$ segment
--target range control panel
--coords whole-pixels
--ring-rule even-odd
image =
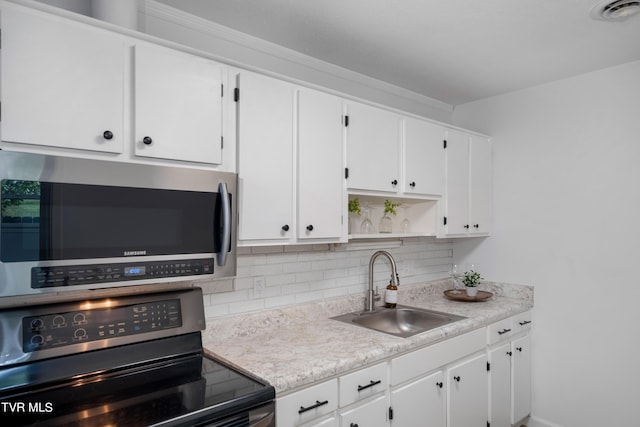
[[[99,308],[26,317],[22,318],[23,342],[23,349],[25,353],[123,336],[133,335],[163,329],[177,328],[182,326],[182,317],[180,299],[165,300],[111,308]]]
[[[73,286],[114,282],[148,279],[156,279],[174,277],[214,274],[214,258],[193,259],[174,261],[155,261],[67,266],[33,267],[31,271],[31,288],[41,288],[65,286]]]

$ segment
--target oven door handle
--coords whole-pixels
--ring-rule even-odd
[[[224,266],[226,263],[228,255],[228,250],[231,239],[231,214],[230,199],[226,183],[220,182],[218,187],[218,191],[221,197],[222,226],[221,235],[221,242],[220,249],[216,255],[217,262],[218,266]]]

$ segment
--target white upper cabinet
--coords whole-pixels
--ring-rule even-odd
[[[2,11],[1,87],[2,101],[2,141],[114,153],[123,153],[125,137],[123,122],[125,69],[124,64],[126,42],[124,38],[92,27],[3,2]]]
[[[403,167],[404,175],[402,183],[402,192],[409,194],[432,196],[442,196],[444,189],[444,152],[445,128],[439,125],[425,121],[407,117],[404,121],[404,140]]]
[[[343,127],[343,103],[341,99],[327,94],[302,88],[298,94],[298,114],[297,175],[298,179],[297,194],[298,213],[297,224],[299,239],[332,239],[337,242],[344,234],[343,213],[345,202],[344,194]]]
[[[490,141],[487,138],[475,136],[471,136],[470,143],[470,199],[469,205],[470,232],[476,234],[489,234],[491,231],[492,213],[492,149]]]
[[[238,103],[238,161],[240,204],[239,240],[241,244],[250,245],[310,242],[336,242],[346,240],[346,227],[343,223],[343,212],[346,201],[344,194],[343,126],[343,103],[341,99],[318,91],[299,88],[292,84],[249,72],[241,72],[238,77],[239,98]]]
[[[135,131],[135,155],[139,156],[214,164],[220,164],[222,160],[222,125],[223,121],[222,96],[223,66],[210,60],[163,47],[140,42],[135,45],[134,65],[135,115],[134,123]]]
[[[445,226],[446,234],[466,234],[469,230],[469,220],[468,216],[469,210],[469,136],[461,132],[450,130],[447,133],[447,143],[445,152],[446,160],[446,182],[445,213],[443,223]]]
[[[450,129],[447,133],[445,154],[446,162],[446,187],[444,209],[440,234],[452,237],[478,235],[487,235],[491,232],[492,200],[492,157],[491,142],[486,138],[476,136]]]
[[[357,103],[348,103],[347,147],[348,188],[354,190],[365,190],[396,193],[400,188],[400,167],[399,163],[400,141],[400,117],[393,112]]]
[[[241,72],[238,76],[239,99],[237,105],[238,115],[238,163],[239,185],[239,226],[238,233],[240,241],[289,241],[295,233],[293,218],[294,207],[293,168],[294,161],[293,150],[294,98],[295,94],[293,85],[277,80],[247,72]]]
[[[78,21],[3,1],[2,6],[1,92],[2,96],[2,144],[4,149],[68,156],[87,157],[126,162],[159,163],[171,162],[190,167],[222,169],[224,120],[223,83],[227,75],[227,67],[203,57],[158,45],[91,25],[89,18],[80,17]],[[233,170],[231,151],[235,150],[233,141],[229,141],[225,158],[229,165],[225,170]]]

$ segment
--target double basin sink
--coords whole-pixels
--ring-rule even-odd
[[[370,312],[365,311],[350,313],[334,317],[332,319],[385,333],[404,338],[408,337],[440,327],[459,320],[465,319],[465,317],[431,310],[399,305],[395,308],[378,308],[374,311]]]

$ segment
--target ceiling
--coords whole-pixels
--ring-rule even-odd
[[[157,0],[163,3],[200,17],[322,60],[433,98],[454,106],[476,100],[640,59],[640,13],[621,22],[607,22],[590,18],[590,11],[603,0],[321,0]]]

